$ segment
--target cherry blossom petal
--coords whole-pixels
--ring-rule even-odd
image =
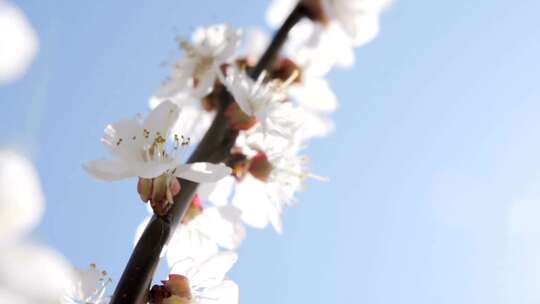
[[[149,131],[150,135],[148,137],[147,142],[152,143],[155,139],[158,133],[165,139],[167,138],[171,129],[176,122],[179,116],[180,110],[177,105],[170,101],[164,101],[151,111],[144,121],[143,128]]]
[[[299,103],[303,108],[319,112],[331,112],[336,110],[337,106],[337,99],[334,93],[325,79],[317,77],[310,77],[303,79],[302,84],[291,86],[290,91],[291,97]]]
[[[247,175],[242,182],[238,183],[235,194],[232,200],[232,204],[238,207],[242,212],[242,220],[247,224],[255,228],[264,229],[270,222],[279,233],[281,230],[281,223],[280,219],[281,209],[278,203],[272,200],[267,193],[267,189],[266,184],[256,179],[250,175]]]
[[[227,205],[218,208],[214,207],[204,209],[203,213],[196,218],[195,220],[201,231],[203,231],[206,235],[211,236],[212,240],[220,246],[232,251],[237,248],[245,237],[246,233],[245,227],[241,223],[241,209],[231,205]]]
[[[225,280],[218,285],[205,289],[203,294],[200,295],[198,299],[197,304],[215,304],[217,299],[219,299],[219,304],[235,304],[239,303],[239,290],[238,285],[234,282],[229,280]]]
[[[117,160],[112,160],[103,159],[99,160],[94,160],[83,164],[83,168],[93,177],[100,180],[113,181],[125,179],[136,175],[133,169],[129,167],[127,163]]]
[[[107,126],[104,131],[105,134],[101,140],[102,144],[111,151],[112,155],[116,157],[128,160],[141,160],[142,156],[140,152],[141,143],[143,139],[143,128],[140,122],[134,119],[122,119]]]
[[[190,223],[186,225],[179,225],[168,243],[168,248],[166,254],[168,265],[180,271],[181,267],[190,261],[194,260],[198,261],[206,259],[219,252],[219,249],[215,241],[214,241],[208,236],[204,234],[198,229],[190,227]],[[186,272],[174,272],[182,274]]]
[[[135,162],[130,164],[131,168],[135,174],[133,175],[145,178],[154,178],[159,176],[168,170],[175,168],[179,161],[176,159],[169,158],[162,160],[154,160],[143,162]]]
[[[29,300],[24,298],[25,297],[21,294],[17,294],[5,288],[0,288],[0,303],[21,304],[32,304]]]
[[[230,168],[223,164],[217,164],[207,163],[199,162],[201,163],[196,163],[181,165],[176,167],[175,170],[174,175],[180,178],[186,179],[192,181],[202,183],[211,182],[215,182],[232,173]]]
[[[189,280],[192,287],[208,287],[215,286],[223,281],[227,272],[229,271],[236,262],[238,258],[237,254],[233,252],[221,252],[216,254],[204,261],[190,268],[185,273],[177,272],[175,268],[171,269],[171,273],[184,274]]]
[[[204,183],[198,186],[197,192],[201,198],[205,199],[211,203],[215,206],[224,206],[228,204],[228,201],[232,193],[234,185],[236,182],[233,176],[227,176],[215,183]]]

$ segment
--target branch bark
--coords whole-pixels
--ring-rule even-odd
[[[174,199],[174,203],[167,215],[162,217],[154,215],[151,219],[136,245],[120,279],[111,300],[110,304],[141,304],[147,302],[147,294],[160,258],[160,253],[175,230],[188,208],[196,191],[198,184],[187,180],[179,179],[181,186],[181,191]],[[221,92],[218,112],[212,124],[199,144],[187,162],[206,162],[219,163],[226,160],[236,137],[236,132],[229,129],[229,124],[224,114],[224,110],[233,100],[230,94],[225,89]],[[272,66],[287,38],[289,32],[306,14],[306,10],[302,4],[298,4],[274,36],[271,43],[255,67],[250,73],[251,78],[256,78],[266,69]]]

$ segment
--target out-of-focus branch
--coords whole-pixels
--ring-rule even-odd
[[[174,203],[167,215],[162,217],[154,215],[151,219],[136,245],[119,281],[110,304],[139,304],[146,303],[148,291],[156,268],[160,258],[160,253],[187,210],[197,189],[198,184],[187,180],[179,179],[181,186],[181,191],[174,199]],[[218,112],[212,124],[199,144],[187,162],[206,162],[219,163],[226,160],[233,145],[236,137],[236,132],[231,130],[227,119],[224,114],[225,109],[233,100],[229,93],[224,88],[220,95],[220,103],[217,110]],[[287,38],[288,33],[296,23],[306,15],[306,11],[302,4],[298,4],[275,35],[271,43],[259,61],[255,68],[251,71],[250,76],[256,78],[266,69],[272,66]]]
[[[276,58],[279,54],[282,47],[286,41],[289,32],[301,19],[307,15],[307,10],[302,4],[298,4],[291,13],[276,33],[273,38],[271,43],[255,67],[250,74],[253,78],[257,78],[260,73],[264,70],[270,67],[274,63]]]

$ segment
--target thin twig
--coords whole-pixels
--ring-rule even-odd
[[[136,245],[119,281],[110,303],[115,304],[139,304],[146,303],[148,290],[159,261],[161,252],[187,210],[197,189],[198,184],[187,180],[179,179],[181,186],[181,191],[174,199],[174,203],[167,215],[163,217],[154,215],[151,219]],[[226,160],[237,134],[230,130],[228,121],[224,114],[225,107],[232,102],[232,96],[224,89],[220,97],[220,104],[215,119],[196,149],[189,159],[187,163],[200,162],[220,163]],[[304,7],[298,4],[275,35],[271,43],[251,73],[251,77],[257,78],[263,70],[269,68],[274,62],[287,38],[288,33],[292,28],[306,13]]]

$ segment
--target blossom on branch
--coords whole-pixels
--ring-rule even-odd
[[[150,303],[155,304],[237,304],[239,296],[238,286],[233,281],[226,279],[226,274],[231,268],[237,260],[237,254],[230,252],[221,252],[201,262],[196,262],[192,260],[188,259],[180,261],[173,266],[167,280],[162,281],[163,285],[155,285],[150,292]]]
[[[286,97],[285,90],[295,77],[294,75],[284,82],[277,80],[264,83],[267,74],[263,73],[255,81],[244,72],[232,67],[227,70],[227,75],[223,77],[223,81],[227,89],[231,93],[242,112],[250,117],[254,117],[260,124],[263,132],[274,136],[291,137],[298,126],[298,111],[290,103],[286,102]]]
[[[192,96],[201,98],[210,93],[212,90],[220,68],[235,52],[241,37],[241,32],[226,24],[221,24],[197,29],[193,37],[193,44],[179,38],[180,48],[184,50],[186,56],[178,61],[174,64],[172,74],[160,89],[156,95],[161,98],[171,98],[178,94],[187,92]]]
[[[280,142],[276,142],[276,138],[266,136],[256,131],[247,135],[243,134],[237,138],[235,149],[236,155],[229,164],[233,169],[233,173],[237,179],[234,189],[230,188],[228,193],[221,196],[231,197],[231,203],[241,211],[241,220],[252,227],[261,229],[271,224],[278,233],[282,232],[281,214],[284,207],[288,206],[295,201],[295,193],[301,189],[305,180],[309,178],[320,180],[326,180],[310,173],[306,170],[307,158],[298,154],[302,146],[301,142],[289,141],[284,145]],[[218,184],[226,183],[226,179],[222,179]]]
[[[157,96],[152,96],[149,103],[150,109],[154,109],[161,103],[169,101],[177,105],[181,110],[178,118],[171,130],[171,134],[189,134],[190,145],[197,145],[202,138],[215,117],[216,112],[213,107],[206,106],[205,99],[195,98],[187,94],[179,94],[174,97],[168,99],[164,99]]]
[[[106,127],[102,142],[111,153],[114,158],[90,161],[84,165],[88,173],[98,179],[112,181],[138,176],[139,180],[137,188],[141,198],[145,202],[149,201],[156,214],[165,215],[173,202],[173,197],[181,190],[177,177],[196,182],[214,182],[230,174],[231,170],[223,164],[215,164],[203,162],[187,164],[180,164],[180,150],[189,143],[189,139],[174,133],[172,147],[168,146],[169,137],[171,128],[177,121],[180,111],[179,107],[169,100],[158,105],[144,120],[136,119],[123,119]]]
[[[298,116],[296,120],[301,122],[296,134],[302,141],[313,137],[320,137],[327,136],[334,128],[332,120],[327,115],[337,109],[337,99],[332,89],[324,77],[327,67],[321,67],[320,60],[313,62],[309,60],[309,56],[304,56],[305,54],[296,52],[295,45],[290,39],[285,45],[282,54],[268,70],[268,77],[280,79],[282,81],[286,81],[294,75],[294,80],[290,82],[288,88],[285,92],[287,101],[291,102],[301,110],[296,110]],[[264,50],[268,45],[269,38],[265,32],[255,29],[248,32],[250,39],[245,42],[243,55],[248,69],[253,67],[260,58]]]
[[[351,67],[354,62],[354,48],[366,44],[375,38],[379,32],[379,17],[383,10],[388,7],[391,1],[387,0],[300,0],[308,12],[308,16],[315,22],[300,21],[290,33],[290,41],[298,58],[312,62],[321,71],[327,72],[335,65],[342,67]],[[273,0],[267,12],[267,20],[270,25],[275,27],[282,23],[288,13],[300,1],[294,0]]]
[[[171,238],[168,243],[167,250],[167,260],[169,265],[172,265],[178,261],[188,258],[196,260],[205,259],[217,253],[220,248],[228,250],[236,250],[245,237],[246,232],[244,227],[241,222],[241,212],[237,207],[230,205],[204,207],[201,200],[197,194],[194,199],[189,209]]]
[[[89,268],[86,270],[75,269],[76,274],[74,279],[67,288],[62,303],[65,304],[104,304],[109,303],[110,298],[105,295],[106,288],[112,281],[108,276],[106,272],[99,270],[95,264],[90,264]]]
[[[241,221],[241,211],[236,207],[229,204],[225,205],[220,205],[204,206],[200,195],[195,195],[189,207],[181,221],[169,240],[166,247],[162,252],[162,256],[166,256],[168,264],[172,265],[179,261],[186,259],[192,259],[198,261],[204,260],[218,253],[220,249],[231,250],[237,249],[245,237],[246,233],[245,228]],[[137,229],[135,235],[134,244],[137,242],[152,217],[152,212],[150,209],[150,214],[143,220]],[[214,188],[214,184],[204,184],[199,188]],[[227,180],[232,179],[232,177],[227,177],[222,180]]]
[[[113,159],[94,160],[85,164],[85,168],[89,174],[98,179],[107,180],[118,180],[136,176],[149,179],[157,177],[168,171],[178,177],[187,179],[197,182],[210,182],[215,181],[229,174],[229,170],[224,165],[207,163],[197,163],[180,165],[180,149],[189,143],[189,139],[175,134],[172,149],[167,149],[168,138],[171,128],[178,118],[180,108],[171,102],[164,102],[154,109],[145,120],[135,119],[124,119],[107,126],[102,142],[112,155]]]

